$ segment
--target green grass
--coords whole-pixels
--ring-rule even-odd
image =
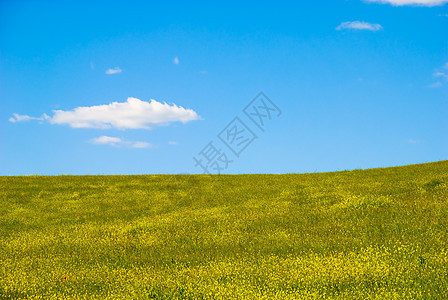
[[[42,176],[0,177],[0,299],[303,299],[448,299],[448,161],[400,167],[311,174],[269,175],[181,176],[158,175],[136,176]]]

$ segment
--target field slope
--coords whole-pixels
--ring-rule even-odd
[[[320,299],[448,299],[448,161],[400,167],[312,174],[196,176],[151,175],[133,176],[44,176],[0,177],[0,299]]]

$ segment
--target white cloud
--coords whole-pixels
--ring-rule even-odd
[[[427,6],[429,7],[443,5],[448,2],[448,0],[364,0],[367,2],[372,2],[384,4],[390,4],[394,6],[403,6],[407,5],[422,6]]]
[[[144,142],[138,141],[140,142],[131,142],[131,145],[129,145],[133,148],[148,148],[152,146],[150,143]]]
[[[448,74],[444,71],[440,71],[440,69],[436,69],[435,73],[432,75],[436,78],[439,78],[440,81],[440,78],[445,79],[443,80],[448,81]],[[437,88],[443,86],[443,83],[439,81],[437,81],[427,87],[433,88]],[[448,62],[442,66],[442,69],[448,69]]]
[[[442,86],[442,83],[440,82],[436,82],[428,86],[431,88],[437,88]]]
[[[111,75],[119,73],[123,72],[122,71],[119,67],[114,67],[116,68],[111,68],[105,71],[106,74]]]
[[[434,73],[434,76],[437,77],[441,77],[447,79],[448,79],[448,75],[446,73],[442,72],[438,72]]]
[[[95,128],[106,129],[110,128],[125,129],[151,129],[150,125],[162,125],[177,122],[187,123],[187,122],[200,119],[196,112],[191,109],[186,109],[180,106],[173,104],[161,103],[154,100],[150,102],[143,101],[136,98],[129,97],[125,103],[114,102],[108,105],[104,105],[85,107],[78,107],[70,111],[58,110],[54,111],[54,116],[50,119],[50,123],[55,124],[66,124],[74,128]]]
[[[95,144],[115,145],[117,145],[123,142],[122,141],[120,138],[114,137],[105,136],[101,136],[91,140],[92,143]]]
[[[9,118],[9,121],[13,123],[20,122],[24,122],[32,120],[36,120],[41,121],[49,119],[49,116],[44,113],[41,117],[33,117],[26,115],[22,115],[15,113],[14,112],[13,117]]]
[[[173,122],[180,122],[185,123],[202,118],[192,109],[186,109],[175,104],[170,105],[153,100],[149,102],[143,101],[136,98],[129,97],[125,103],[114,102],[110,104],[86,107],[78,107],[70,111],[56,110],[53,111],[54,115],[51,117],[45,114],[38,118],[14,113],[9,121],[14,123],[32,120],[47,121],[53,124],[64,125],[68,125],[73,128],[90,128],[107,129],[114,128],[123,130],[126,129],[150,129],[154,125],[167,125]]]
[[[177,56],[173,59],[173,63],[177,65],[179,64],[179,58]]]
[[[174,141],[169,141],[168,144],[171,145],[178,145],[178,142]]]
[[[90,140],[91,143],[101,145],[106,145],[118,147],[123,146],[130,148],[148,148],[153,146],[149,143],[140,141],[128,141],[115,137],[103,136],[99,136],[101,137],[94,138]]]
[[[408,143],[412,144],[416,144],[420,142],[417,140],[412,139],[408,139]]]
[[[359,21],[355,21],[351,22],[350,21],[346,22],[342,22],[337,28],[336,26],[336,30],[349,29],[362,30],[377,31],[383,29],[383,27],[379,24],[373,24],[366,22]]]

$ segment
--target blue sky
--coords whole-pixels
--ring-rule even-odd
[[[448,159],[448,6],[447,0],[373,0],[224,2],[100,1],[3,1],[0,8],[0,175],[120,174],[203,173],[193,158],[201,161],[211,173],[288,173],[317,172],[393,166],[444,160]],[[257,127],[257,121],[263,120],[263,127]]]

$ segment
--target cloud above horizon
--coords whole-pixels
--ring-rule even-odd
[[[346,21],[348,22],[343,22],[335,29],[338,30],[350,29],[359,30],[363,30],[376,31],[381,30],[384,28],[379,24],[374,24],[366,22],[360,21]]]
[[[117,147],[123,146],[131,148],[146,148],[153,147],[150,143],[139,141],[132,141],[122,140],[121,138],[105,136],[99,136],[101,137],[94,138],[89,141],[93,144],[102,145],[107,145]]]
[[[13,117],[11,117],[10,116],[9,121],[13,123],[20,122],[24,122],[34,120],[42,121],[50,119],[48,115],[44,113],[41,117],[33,117],[26,115],[22,115],[15,113],[13,113]]]
[[[120,67],[114,67],[116,68],[111,68],[105,71],[106,74],[109,75],[117,74],[122,72],[122,71]]]
[[[440,69],[436,71],[433,75],[433,77],[439,79],[437,80],[444,79],[444,81],[448,81],[448,74],[444,70],[448,69],[448,62],[441,67],[442,71]],[[428,86],[431,88],[437,88],[443,86],[443,84],[441,81],[437,81],[432,84]]]
[[[431,84],[427,87],[433,88],[437,88],[443,86],[443,85],[442,83],[438,81],[439,82],[436,82],[432,84]]]
[[[448,74],[447,74],[443,72],[436,72],[435,74],[434,72],[434,77],[441,77],[447,79],[448,79]]]
[[[440,6],[445,4],[448,3],[448,0],[364,0],[365,2],[376,3],[385,4],[389,4],[395,6],[404,6],[408,5],[419,6],[426,6],[430,7],[435,6]]]
[[[12,123],[33,120],[46,120],[51,124],[64,125],[68,125],[73,128],[86,128],[109,129],[113,128],[122,130],[129,129],[151,129],[153,125],[166,125],[173,122],[177,122],[186,123],[195,120],[201,119],[194,110],[184,108],[175,104],[170,105],[166,103],[162,103],[152,99],[150,102],[143,101],[133,97],[129,97],[126,102],[114,102],[106,105],[102,105],[85,107],[78,107],[72,110],[67,111],[61,110],[53,110],[54,115],[50,117],[45,114],[38,118],[32,117],[25,115],[14,114],[9,120]]]

